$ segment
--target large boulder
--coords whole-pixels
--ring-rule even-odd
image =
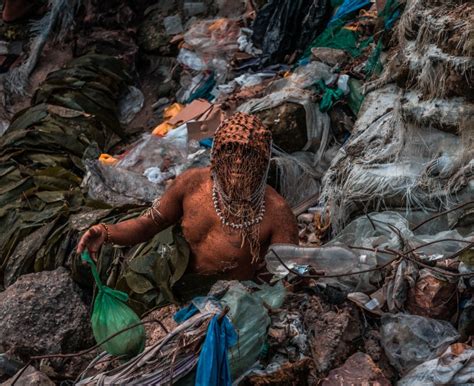
[[[88,306],[84,302],[80,288],[72,280],[67,270],[61,267],[53,271],[46,271],[22,276],[12,285],[0,294],[0,351],[12,350],[22,356],[75,352],[93,345],[93,341],[89,318]]]

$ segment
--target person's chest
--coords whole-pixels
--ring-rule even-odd
[[[242,245],[242,241],[241,232],[230,227],[223,226],[221,220],[218,216],[212,200],[211,188],[210,184],[204,184],[204,186],[186,197],[183,203],[183,215],[181,225],[183,232],[185,238],[191,246],[199,246],[203,244],[213,244],[220,249],[226,250],[229,252],[248,254],[249,250],[248,245]],[[258,234],[260,244],[267,244],[270,238],[271,223],[268,215],[266,213],[259,227]]]

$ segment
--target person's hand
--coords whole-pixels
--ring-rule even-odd
[[[100,248],[104,243],[106,239],[107,235],[105,228],[100,224],[92,227],[84,233],[79,242],[77,248],[77,253],[80,254],[86,249],[88,250],[93,260],[97,262],[97,254]]]

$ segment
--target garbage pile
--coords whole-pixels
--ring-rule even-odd
[[[128,294],[128,305],[142,318],[147,334],[146,346],[136,356],[118,358],[99,342],[81,360],[30,356],[65,353],[85,348],[78,341],[70,345],[65,332],[59,343],[46,343],[55,352],[28,350],[28,340],[17,342],[0,335],[0,380],[27,382],[37,376],[47,383],[67,378],[81,385],[114,383],[149,384],[210,384],[220,377],[222,382],[245,385],[316,384],[437,384],[474,382],[473,316],[474,300],[473,103],[469,85],[473,83],[472,4],[461,0],[450,4],[424,0],[254,1],[199,1],[121,2],[113,0],[81,5],[50,0],[49,11],[41,20],[49,26],[41,35],[12,33],[16,26],[1,25],[5,60],[2,65],[6,109],[0,115],[0,313],[11,303],[12,294],[39,286],[43,297],[49,297],[43,270],[64,276],[65,266],[84,294],[80,313],[94,294],[92,276],[74,252],[79,236],[92,225],[102,222],[113,223],[138,216],[187,168],[208,166],[213,133],[223,119],[237,111],[256,114],[273,133],[272,159],[268,182],[289,202],[298,221],[300,245],[271,245],[265,257],[270,283],[218,281],[205,297],[196,298],[177,313],[175,305],[155,310],[183,272],[181,261],[169,267],[171,282],[163,282],[153,262],[169,252],[173,240],[169,229],[146,243],[131,247],[105,245],[99,253],[97,282]],[[73,41],[72,62],[48,74],[27,99],[29,106],[17,112],[14,88],[24,95],[36,66],[41,67],[41,53],[64,49],[56,42]],[[4,318],[4,331],[22,330],[19,318]],[[19,56],[18,40],[38,42],[21,46],[26,55]],[[38,310],[37,325],[50,317]],[[34,296],[23,301],[34,310]],[[72,14],[77,19],[74,27],[66,22]]]

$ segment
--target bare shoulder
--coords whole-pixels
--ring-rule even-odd
[[[268,217],[271,225],[271,243],[281,243],[298,244],[298,231],[296,218],[286,200],[271,187],[267,187],[266,194],[266,205]]]
[[[180,189],[184,194],[192,192],[199,188],[202,184],[208,181],[210,175],[210,171],[208,167],[204,168],[192,168],[187,170],[175,178],[175,179],[168,189],[173,190]]]
[[[267,185],[265,198],[266,202],[266,206],[268,210],[275,211],[283,211],[287,214],[292,213],[291,208],[288,203],[274,188]]]
[[[174,179],[174,181],[169,185],[159,201],[160,209],[159,209],[162,216],[170,224],[176,223],[183,215],[183,201],[191,194],[201,187],[209,176],[209,172],[208,168],[196,168],[194,169],[190,169],[184,172]]]

